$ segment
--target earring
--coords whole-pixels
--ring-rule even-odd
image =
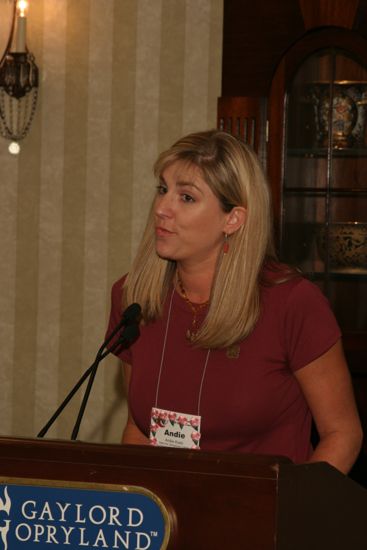
[[[228,234],[226,233],[225,232],[224,237],[223,250],[223,254],[227,254],[229,250]]]

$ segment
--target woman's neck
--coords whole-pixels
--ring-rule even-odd
[[[211,288],[214,276],[214,269],[205,269],[177,264],[177,272],[187,297],[192,303],[203,303],[209,300],[211,291]],[[180,291],[179,285],[175,286]]]

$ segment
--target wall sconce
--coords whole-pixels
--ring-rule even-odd
[[[19,141],[25,138],[29,131],[35,112],[38,93],[38,71],[33,54],[28,51],[26,44],[26,32],[28,4],[28,0],[14,0],[14,8],[11,29],[5,52],[0,63],[0,133],[3,138],[13,141],[9,146],[9,151],[13,154],[18,154],[20,150]]]

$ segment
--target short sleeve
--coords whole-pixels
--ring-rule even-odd
[[[113,284],[111,292],[111,305],[109,321],[106,333],[106,339],[114,329],[116,325],[120,322],[122,313],[122,293],[123,285],[125,280],[125,276],[124,276]],[[114,354],[117,356],[123,361],[130,364],[131,360],[131,353],[129,349],[126,349]]]
[[[322,355],[332,347],[341,336],[340,329],[328,301],[317,286],[305,279],[302,279],[293,287],[286,300],[284,322],[286,351],[289,365],[292,370],[297,370],[305,366]]]

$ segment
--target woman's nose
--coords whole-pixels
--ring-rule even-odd
[[[171,197],[168,193],[164,193],[166,194],[160,195],[156,198],[155,207],[155,214],[159,217],[172,217],[173,213],[173,202]]]

